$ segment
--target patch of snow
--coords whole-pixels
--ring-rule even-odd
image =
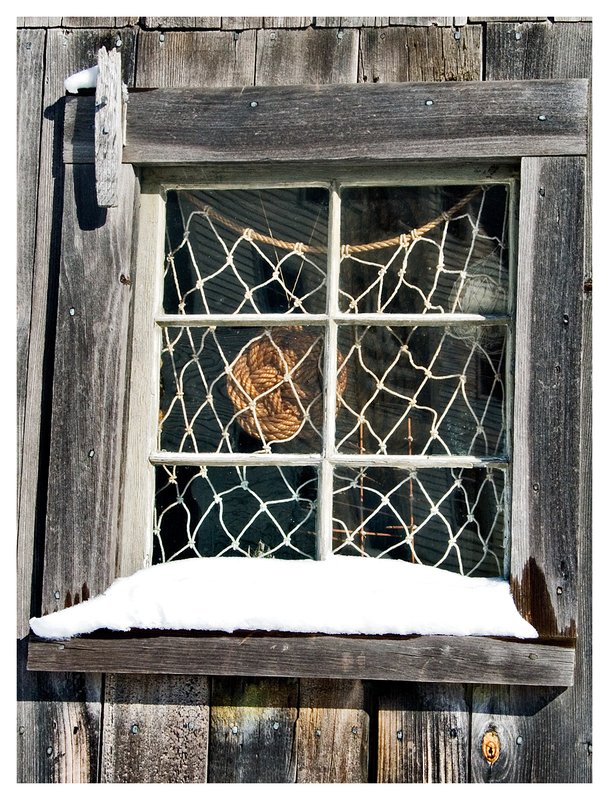
[[[439,569],[397,560],[334,556],[322,561],[251,558],[192,558],[153,566],[114,581],[103,594],[69,608],[29,621],[34,634],[46,638],[66,638],[103,628],[118,631],[137,629],[234,631],[239,630],[281,631],[338,634],[430,634],[511,636],[521,638],[537,638],[536,630],[518,614],[507,581],[497,578],[469,578]]]
[[[97,84],[97,80],[99,72],[99,68],[97,65],[79,72],[72,75],[65,80],[64,83],[65,90],[70,93],[76,94],[79,89],[90,88],[95,88]]]

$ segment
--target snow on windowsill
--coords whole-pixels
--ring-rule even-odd
[[[121,632],[132,629],[233,631],[238,630],[279,631],[336,634],[430,634],[511,636],[519,638],[537,638],[537,631],[519,615],[511,596],[508,582],[498,578],[469,578],[442,570],[396,560],[333,556],[325,561],[234,558],[194,558],[157,565],[116,580],[103,594],[72,607],[29,621],[34,634],[44,638],[67,638],[104,628]]]

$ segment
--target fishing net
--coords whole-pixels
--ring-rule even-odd
[[[315,558],[321,459],[332,461],[332,550],[341,554],[402,558],[467,574],[503,574],[504,565],[507,446],[508,268],[506,187],[349,188],[343,191],[339,274],[328,278],[328,195],[323,189],[232,190],[175,193],[168,203],[168,251],[165,274],[164,311],[171,321],[163,322],[159,450],[184,454],[312,454],[316,464],[201,466],[158,465],[155,558],[161,560],[208,554]],[[489,459],[492,463],[465,467],[440,461],[434,469],[347,462],[365,456]],[[330,405],[323,383],[329,367],[337,377]],[[337,309],[327,309],[330,281],[336,280]],[[189,325],[188,315],[209,315],[209,324]],[[396,324],[389,315],[426,315],[424,324],[414,317]],[[348,237],[372,239],[361,244],[345,243]],[[328,340],[328,324],[336,326],[336,338]]]

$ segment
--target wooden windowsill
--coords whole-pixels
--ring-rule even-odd
[[[293,634],[243,631],[231,634],[211,632],[161,632],[140,631],[121,634],[107,632],[65,640],[44,640],[29,636],[28,671],[48,671],[273,676],[440,682],[566,686],[573,685],[575,645],[571,639],[560,643],[472,636],[336,636],[321,634]]]

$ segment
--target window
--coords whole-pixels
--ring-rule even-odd
[[[126,434],[101,465],[82,475],[78,492],[68,497],[51,481],[42,604],[47,610],[79,581],[61,552],[104,552],[87,573],[87,591],[105,589],[108,573],[130,574],[155,559],[178,559],[208,548],[214,553],[310,559],[339,548],[358,557],[395,555],[463,573],[508,574],[519,608],[541,633],[540,643],[422,636],[404,640],[253,636],[237,643],[229,636],[171,637],[93,639],[93,643],[31,643],[30,664],[42,669],[160,668],[173,671],[449,680],[456,662],[470,665],[459,680],[562,684],[571,681],[576,630],[579,411],[581,304],[588,88],[586,81],[533,81],[471,84],[281,87],[202,91],[160,90],[130,97],[121,179],[136,165],[141,193],[129,329],[87,325],[82,337],[104,334],[103,345],[129,368],[116,378],[116,392],[103,392],[109,427],[124,417]],[[65,130],[66,186],[78,189],[64,219],[63,262],[88,269],[92,313],[105,314],[117,292],[94,245],[132,216],[126,199],[117,215],[82,226],[82,193],[91,190],[91,125],[95,105],[82,97],[68,105]],[[68,281],[59,290],[68,323],[58,334],[55,391],[66,403],[55,403],[56,476],[69,475],[75,460],[62,436],[61,410],[104,384],[103,360],[83,369],[73,330],[81,316],[68,314],[73,284]],[[246,388],[240,368],[253,348],[265,345],[284,369],[269,387],[295,408],[296,432],[282,438],[262,427],[261,395]],[[254,496],[249,476],[271,475],[281,510],[268,538],[260,535],[254,522],[272,514],[263,479]],[[215,501],[241,491],[243,523],[230,528]],[[221,255],[216,278],[195,271],[204,241]],[[283,331],[298,327],[306,350],[288,361]],[[418,254],[402,275],[386,268],[394,252]],[[198,537],[196,516],[215,514],[217,537]],[[355,247],[397,238],[397,244],[362,254]],[[179,377],[185,365],[194,376],[195,401]],[[238,267],[221,256],[240,238]],[[431,223],[442,220],[411,242],[403,234]],[[391,207],[397,206],[416,212],[411,220],[397,219]],[[165,252],[172,252],[165,286],[161,279]],[[93,538],[82,521],[102,519]],[[157,535],[149,536],[156,494]],[[74,246],[70,231],[94,246]],[[299,381],[301,368],[311,368],[311,380]],[[276,203],[293,211],[277,215]]]
[[[401,181],[385,186],[341,184],[329,177],[326,186],[168,191],[167,198],[167,254],[163,287],[163,313],[155,318],[162,337],[158,450],[150,455],[156,466],[156,510],[153,564],[189,556],[260,555],[281,558],[315,558],[330,553],[404,559],[470,575],[505,576],[505,555],[509,420],[507,386],[511,348],[509,220],[511,182],[480,185],[407,185],[407,171]]]

